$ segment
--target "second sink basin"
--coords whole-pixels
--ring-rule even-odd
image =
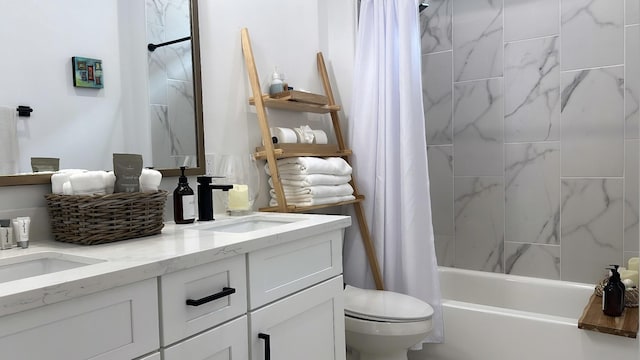
[[[230,220],[232,223],[224,223],[213,225],[209,227],[200,230],[219,232],[234,233],[243,233],[261,230],[273,227],[292,223],[293,222],[304,220],[299,218],[281,218],[262,216],[250,216],[245,218],[241,218],[237,220]]]
[[[98,263],[105,260],[78,256],[55,252],[42,252],[18,256],[0,260],[0,283],[12,281],[61,271],[89,265]]]

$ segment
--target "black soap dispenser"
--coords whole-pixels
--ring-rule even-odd
[[[620,275],[617,270],[619,266],[617,265],[610,265],[614,268],[610,268],[611,272],[611,276],[603,290],[603,311],[605,315],[612,316],[621,316],[625,307],[625,302],[624,298],[625,294],[625,286],[620,279]]]
[[[174,220],[176,224],[187,224],[195,222],[195,198],[193,189],[189,186],[187,178],[185,175],[185,166],[180,167],[181,171],[177,188],[173,191],[174,213]]]

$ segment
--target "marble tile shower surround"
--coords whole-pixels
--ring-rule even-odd
[[[421,13],[423,57],[423,94],[426,125],[434,228],[439,265],[581,282],[598,282],[605,266],[638,256],[640,130],[640,0],[431,0],[429,8]]]
[[[561,16],[562,49],[562,70],[569,70],[621,64],[624,62],[624,0],[561,0],[562,11]]]
[[[453,30],[452,43],[454,50],[454,81],[462,81],[502,76],[503,64],[503,10],[502,1],[496,0],[454,0],[453,5],[453,15],[452,26]]]
[[[502,79],[495,78],[493,79],[481,80],[454,84],[453,116],[455,120],[453,125],[454,165],[454,174],[462,176],[492,176],[501,175],[504,171],[502,158],[504,138],[503,131],[503,92]]]
[[[504,74],[505,88],[505,142],[542,141],[550,141],[559,140],[560,126],[560,103],[558,94],[560,90],[559,36],[552,36],[525,41],[514,42],[505,44],[505,70]]]
[[[176,167],[182,165],[178,162],[182,155],[194,155],[196,151],[195,136],[195,122],[186,123],[183,119],[195,119],[194,109],[193,77],[190,42],[187,41],[158,48],[148,56],[150,89],[150,97],[151,129],[153,136],[152,151],[154,155],[154,165],[161,167]],[[188,0],[146,0],[147,26],[148,42],[159,43],[182,38],[190,35],[189,20],[190,12]]]

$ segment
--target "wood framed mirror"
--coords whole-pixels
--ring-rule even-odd
[[[0,60],[0,78],[4,79],[0,93],[0,105],[13,106],[25,105],[34,108],[30,117],[16,117],[20,157],[18,172],[0,175],[0,186],[49,184],[51,173],[32,173],[28,162],[31,157],[60,157],[60,168],[81,168],[91,170],[111,170],[111,155],[118,152],[141,153],[145,160],[144,166],[156,168],[166,177],[180,175],[179,165],[187,165],[186,175],[205,174],[204,139],[202,104],[198,0],[111,0],[98,3],[79,0],[64,0],[53,2],[43,2],[36,0],[11,0],[0,16],[0,39],[12,51]],[[93,89],[73,87],[72,56],[83,56],[101,59],[104,74],[103,89]],[[186,37],[190,40],[149,50],[148,43],[158,44]],[[183,95],[180,100],[172,100],[171,93]],[[107,144],[99,141],[108,136],[114,135]],[[173,74],[181,72],[187,75],[173,79]],[[166,87],[157,91],[157,83],[164,83]]]

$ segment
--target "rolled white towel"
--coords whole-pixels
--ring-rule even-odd
[[[154,192],[158,191],[162,178],[162,174],[158,171],[153,169],[146,169],[142,169],[139,182],[140,184],[140,192]]]
[[[66,181],[63,185],[62,187],[63,189],[62,194],[65,195],[73,195],[73,190],[70,181]]]
[[[113,171],[109,171],[104,173],[105,194],[112,194],[114,191],[115,182],[116,178],[115,174]]]
[[[73,195],[103,195],[106,193],[105,184],[105,171],[86,171],[88,172],[74,173],[69,177],[70,184],[73,190]]]
[[[63,185],[70,180],[69,179],[72,174],[77,173],[85,172],[88,170],[80,169],[62,169],[51,175],[52,193],[57,194],[64,194]]]

